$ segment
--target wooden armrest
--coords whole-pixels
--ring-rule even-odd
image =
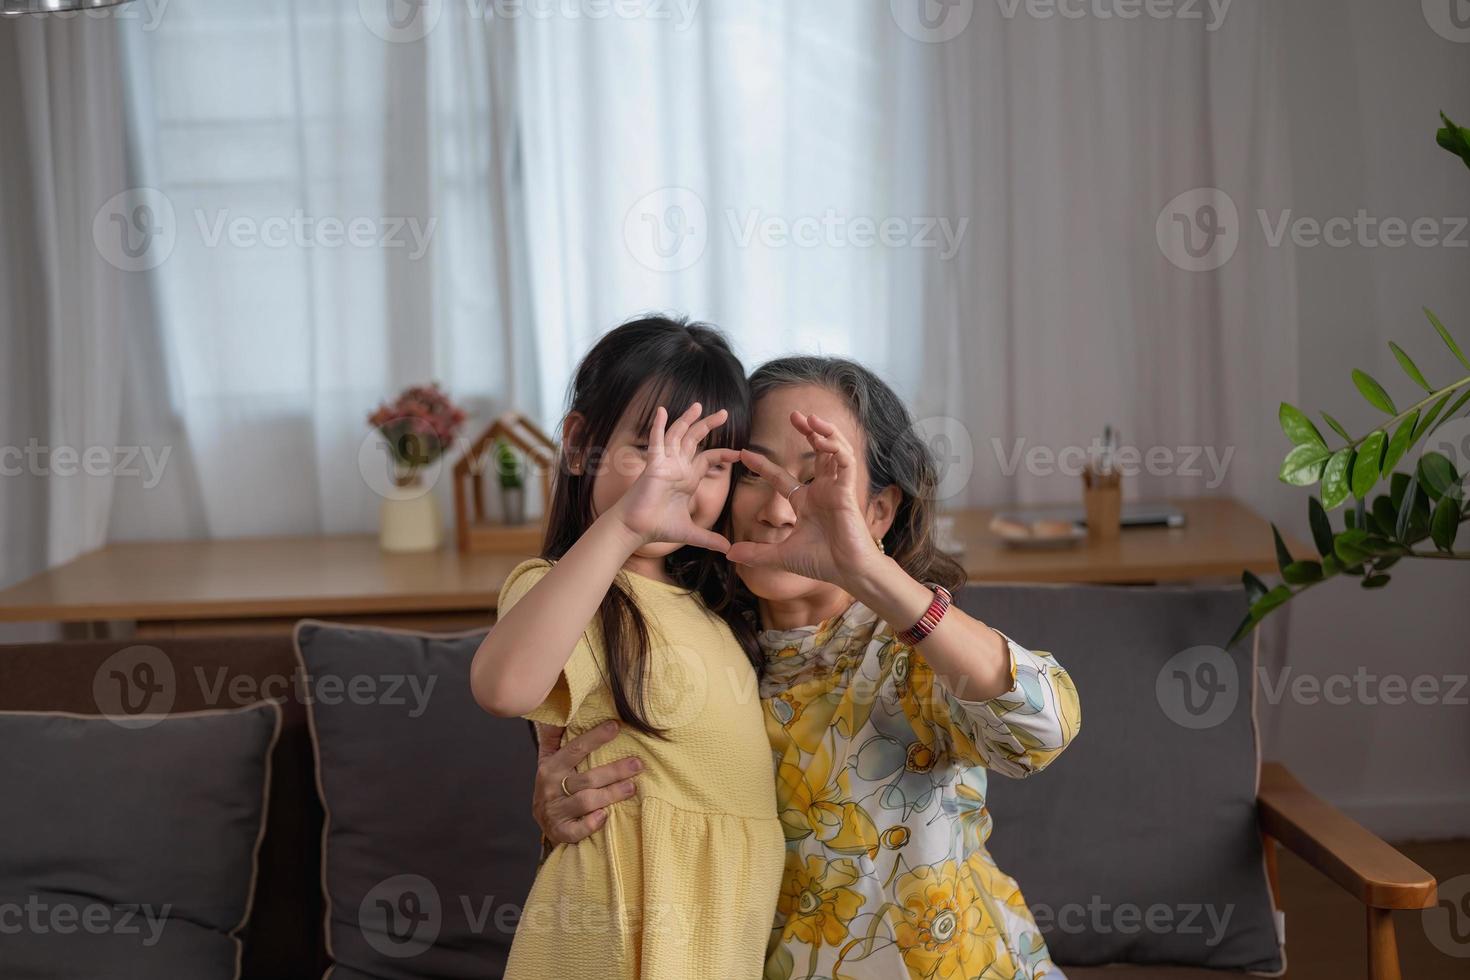
[[[1432,875],[1375,835],[1309,791],[1280,763],[1265,763],[1262,768],[1258,803],[1262,830],[1350,892],[1366,906],[1381,909],[1421,909],[1435,906],[1438,885]]]

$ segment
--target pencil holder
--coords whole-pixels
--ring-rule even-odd
[[[1116,538],[1120,530],[1121,490],[1118,473],[1103,474],[1084,471],[1084,506],[1088,537],[1093,541],[1110,540]]]

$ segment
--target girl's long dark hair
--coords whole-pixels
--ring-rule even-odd
[[[607,446],[625,411],[634,410],[637,431],[646,431],[658,406],[664,406],[673,420],[698,401],[707,414],[723,408],[730,414],[726,422],[711,433],[705,448],[744,448],[750,429],[750,398],[742,367],[722,333],[708,324],[651,314],[626,322],[600,338],[579,364],[569,390],[567,412],[579,419],[565,438],[551,494],[542,558],[558,561],[594,522],[593,487]],[[649,624],[630,594],[616,581],[600,604],[597,616],[609,672],[608,681],[620,718],[646,735],[664,736],[647,718],[647,694],[650,642]],[[711,610],[729,619],[723,556],[702,548],[684,547],[667,557],[666,567],[677,583],[697,594]],[[757,670],[761,663],[753,644],[742,639],[742,647]],[[729,499],[716,527],[728,526]]]

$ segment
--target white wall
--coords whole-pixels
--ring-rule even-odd
[[[1301,215],[1353,217],[1361,207],[1378,217],[1470,216],[1470,170],[1433,143],[1439,108],[1463,125],[1470,124],[1470,43],[1453,43],[1432,32],[1417,0],[1292,0],[1287,21],[1287,88],[1294,168],[1292,206]],[[1386,346],[1392,338],[1412,354],[1432,381],[1462,376],[1418,310],[1429,305],[1466,345],[1470,340],[1470,234],[1462,231],[1460,247],[1297,248],[1300,408],[1329,410],[1353,432],[1365,431],[1378,414],[1359,398],[1348,377],[1358,366],[1406,397],[1412,389]],[[1458,705],[1380,704],[1305,704],[1286,700],[1277,708],[1262,704],[1266,756],[1287,761],[1304,781],[1378,832],[1395,837],[1466,836],[1470,824],[1470,690],[1460,689]],[[1470,566],[1422,561],[1396,566],[1389,588],[1370,593],[1349,582],[1325,584],[1292,604],[1287,661],[1297,674],[1352,674],[1361,666],[1377,674],[1454,676],[1470,674]],[[1276,485],[1263,492],[1256,505],[1308,541],[1304,493]]]

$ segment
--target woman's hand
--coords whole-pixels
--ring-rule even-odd
[[[883,556],[871,534],[865,517],[863,497],[867,488],[858,486],[856,457],[850,444],[833,424],[814,415],[792,412],[791,424],[806,437],[816,454],[814,479],[806,484],[762,455],[746,449],[740,455],[741,463],[787,498],[798,518],[792,532],[779,543],[738,542],[727,551],[731,562],[760,567],[773,567],[848,588],[849,584]]]
[[[691,498],[713,465],[733,463],[741,457],[737,451],[725,449],[712,449],[701,452],[698,447],[711,431],[726,421],[728,414],[724,408],[701,419],[702,406],[696,402],[672,424],[667,424],[667,410],[660,405],[651,421],[644,471],[614,507],[617,517],[630,532],[645,544],[658,542],[694,545],[723,553],[728,552],[730,544],[724,536],[695,524],[691,518]]]
[[[588,837],[605,824],[608,805],[634,796],[634,778],[642,769],[642,761],[630,756],[580,773],[575,768],[595,749],[610,742],[617,735],[619,728],[617,721],[608,721],[561,746],[564,729],[537,724],[538,764],[532,803],[533,816],[546,838],[557,844],[575,843]],[[563,792],[562,777],[571,795]]]

